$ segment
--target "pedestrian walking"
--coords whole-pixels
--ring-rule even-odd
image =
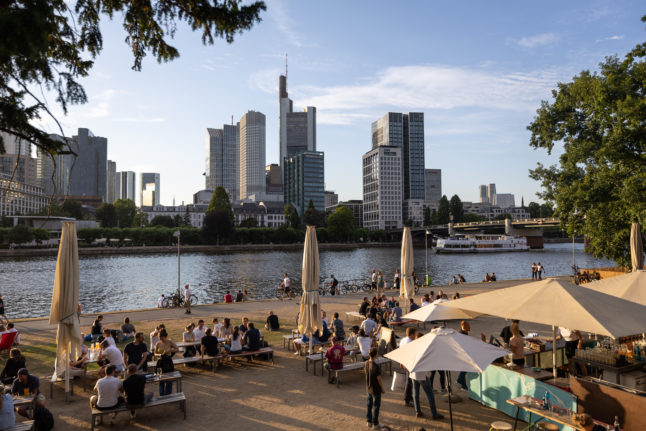
[[[370,348],[369,359],[364,366],[364,372],[366,377],[367,405],[366,418],[368,427],[378,430],[384,427],[379,422],[379,414],[382,394],[385,393],[381,376],[381,371],[380,366],[375,363],[377,356],[377,347]]]
[[[377,281],[378,277],[376,272],[374,268],[372,271],[371,278],[371,282],[370,293],[377,289]]]
[[[396,271],[394,277],[394,286],[395,290],[399,291],[400,290],[400,286],[401,278],[399,269],[396,269]]]
[[[543,265],[542,265],[539,261],[537,265],[537,269],[538,279],[541,280],[542,278],[542,276],[545,271],[545,269]]]
[[[189,287],[189,283],[184,286],[184,298],[186,310],[185,314],[191,314],[191,291]]]
[[[538,279],[537,278],[537,266],[535,262],[533,262],[532,265],[531,270],[532,280]]]

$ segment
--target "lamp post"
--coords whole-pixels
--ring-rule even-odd
[[[429,231],[425,229],[425,242],[426,262],[426,272],[425,283],[427,286],[430,285],[430,281],[428,273],[428,243],[427,245]]]
[[[173,233],[173,236],[177,238],[177,298],[180,298],[180,241],[181,235],[179,230],[178,230]]]

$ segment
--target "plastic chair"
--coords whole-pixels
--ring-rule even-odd
[[[17,334],[17,332],[7,332],[3,334],[0,340],[0,354],[7,353],[9,352],[13,345],[13,343]]]
[[[489,431],[511,431],[513,427],[512,426],[512,425],[506,422],[502,421],[494,421],[496,422],[492,422]]]

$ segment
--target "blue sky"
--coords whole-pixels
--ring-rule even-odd
[[[646,12],[638,1],[446,2],[415,1],[399,2],[371,1],[295,1],[269,0],[261,23],[229,45],[223,41],[204,47],[199,36],[181,24],[173,41],[182,57],[170,63],[157,64],[151,56],[144,62],[143,72],[131,71],[132,60],[119,19],[104,22],[104,49],[89,78],[82,80],[90,100],[87,105],[72,108],[63,122],[67,134],[83,126],[108,139],[108,157],[117,162],[117,170],[151,171],[161,173],[161,203],[191,201],[193,192],[204,188],[205,129],[238,120],[248,109],[263,112],[267,118],[267,163],[278,162],[278,75],[285,70],[285,53],[289,53],[289,93],[298,111],[309,104],[318,107],[318,149],[325,152],[326,189],[338,192],[341,199],[362,199],[361,155],[370,149],[370,123],[388,111],[421,111],[425,113],[426,167],[443,169],[443,194],[457,194],[465,201],[477,200],[477,185],[495,182],[499,193],[515,193],[518,204],[535,200],[539,185],[527,177],[536,162],[553,163],[557,159],[530,148],[527,127],[542,99],[548,99],[557,82],[569,80],[583,69],[595,69],[606,55],[623,54],[646,37],[640,18]]]

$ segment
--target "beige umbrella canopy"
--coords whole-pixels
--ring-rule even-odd
[[[643,270],[644,260],[644,253],[641,234],[640,227],[639,223],[633,221],[631,228],[630,245],[631,251],[631,255],[632,271]]]
[[[506,318],[557,326],[561,326],[616,338],[643,332],[646,327],[646,307],[642,305],[584,287],[575,285],[563,279],[550,278],[540,281],[530,282],[507,288],[499,289],[444,303],[442,305],[459,309]]]
[[[426,306],[421,307],[414,311],[406,314],[401,318],[426,322],[452,320],[462,320],[475,318],[482,313],[477,313],[454,308],[447,307],[443,304],[450,301],[443,300],[440,302],[435,302]]]
[[[413,246],[412,239],[409,227],[404,227],[402,240],[401,255],[401,274],[400,297],[409,298],[414,297],[415,292],[412,274],[414,270],[414,265]]]
[[[622,275],[608,278],[584,284],[581,286],[600,292],[620,298],[646,306],[646,271],[642,270],[633,270],[635,271]]]
[[[74,222],[63,222],[56,268],[49,321],[50,325],[57,324],[58,328],[56,339],[57,346],[56,363],[56,375],[64,375],[66,380],[66,392],[69,392],[69,362],[70,354],[75,357],[82,341],[78,312],[79,298],[79,269],[76,227]]]
[[[303,293],[300,306],[298,325],[300,333],[310,333],[310,345],[311,343],[311,334],[315,333],[318,329],[322,329],[322,323],[320,306],[319,291],[320,275],[318,246],[316,234],[316,230],[314,226],[307,226],[304,248],[302,271],[302,283]]]

